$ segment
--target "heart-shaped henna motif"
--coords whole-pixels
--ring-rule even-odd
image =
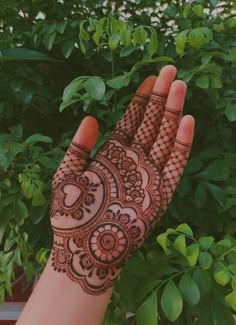
[[[77,205],[77,204],[82,203],[79,201],[81,201],[83,196],[81,195],[82,193],[81,188],[80,188],[76,185],[72,183],[67,183],[63,186],[62,191],[62,192],[65,196],[64,195],[63,205],[69,209],[70,209]]]

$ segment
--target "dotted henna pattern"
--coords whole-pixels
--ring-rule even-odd
[[[97,154],[87,169],[83,171],[89,153],[72,142],[63,161],[55,174],[53,181],[51,212],[51,222],[54,235],[53,258],[53,266],[56,271],[66,273],[70,279],[80,284],[84,291],[93,295],[98,295],[106,291],[109,287],[113,286],[123,266],[134,251],[138,249],[165,211],[178,182],[191,147],[175,141],[180,115],[168,109],[164,114],[165,97],[159,94],[153,94],[149,99],[137,93],[124,116],[112,133],[110,139]],[[159,152],[163,142],[168,148],[164,148],[164,159]],[[154,110],[159,117],[155,120],[148,121],[148,117],[152,117]],[[160,130],[157,135],[156,127]]]

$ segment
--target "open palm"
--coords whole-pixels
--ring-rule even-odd
[[[193,126],[194,122],[192,116],[186,116],[181,121],[181,114],[186,88],[185,84],[180,81],[173,82],[176,71],[173,66],[166,66],[160,73],[159,78],[151,77],[147,78],[139,88],[129,106],[122,120],[118,123],[107,142],[96,155],[89,166],[85,168],[90,150],[96,141],[97,133],[97,123],[93,118],[88,117],[77,132],[67,152],[54,177],[53,182],[51,213],[51,222],[54,234],[53,261],[54,270],[65,272],[74,281],[79,283],[85,291],[91,294],[99,294],[107,290],[115,281],[128,257],[140,246],[165,211],[173,195],[187,161],[193,136]]]

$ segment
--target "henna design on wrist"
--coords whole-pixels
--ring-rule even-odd
[[[97,154],[87,169],[83,172],[84,165],[88,157],[88,152],[75,143],[71,144],[63,161],[54,176],[50,217],[54,236],[54,242],[52,255],[53,267],[56,271],[66,273],[71,280],[80,284],[84,291],[93,295],[103,294],[109,287],[113,286],[123,266],[134,251],[138,249],[165,211],[172,196],[189,153],[190,147],[180,142],[174,144],[180,116],[168,108],[164,114],[164,108],[166,97],[159,94],[153,93],[148,103],[148,98],[142,95],[136,94],[123,118],[112,133],[110,138]],[[159,153],[159,148],[167,136],[169,140],[169,147],[165,153],[165,162],[169,159],[168,163],[164,168],[164,161]],[[155,121],[152,116],[155,109],[158,113],[158,117]],[[157,137],[157,129],[161,128]]]

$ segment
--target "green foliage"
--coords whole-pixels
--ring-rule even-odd
[[[178,77],[188,84],[185,113],[194,115],[196,122],[195,138],[189,162],[169,209],[152,235],[126,266],[118,281],[103,324],[129,324],[134,321],[138,324],[169,324],[173,321],[177,324],[233,324],[232,314],[236,309],[236,257],[235,244],[236,222],[236,163],[235,140],[236,103],[235,99],[236,53],[236,43],[233,38],[236,32],[235,7],[234,1],[205,0],[185,1],[107,1],[52,1],[38,0],[8,1],[2,0],[0,7],[0,69],[1,73],[0,90],[0,300],[4,300],[4,293],[11,291],[15,265],[20,265],[29,277],[41,271],[46,262],[52,242],[49,220],[49,208],[51,179],[74,133],[83,117],[88,114],[97,118],[100,125],[100,134],[98,143],[92,154],[105,142],[111,130],[122,115],[137,86],[149,75],[158,73],[162,66],[168,63],[174,63],[178,69]],[[125,315],[130,312],[128,321]]]
[[[133,256],[122,272],[120,279],[116,286],[116,292],[120,297],[124,310],[130,310],[135,314],[132,318],[136,320],[137,324],[169,324],[169,321],[181,324],[191,324],[195,321],[199,324],[208,324],[215,321],[220,324],[223,318],[226,324],[235,324],[230,308],[235,309],[236,287],[235,283],[236,267],[236,239],[228,235],[218,241],[212,236],[195,237],[190,227],[186,224],[181,224],[175,228],[169,228],[163,233],[156,236],[156,244],[147,242],[143,250]],[[209,311],[203,316],[207,304]],[[222,314],[215,311],[219,308]],[[184,247],[184,254],[180,247]]]

